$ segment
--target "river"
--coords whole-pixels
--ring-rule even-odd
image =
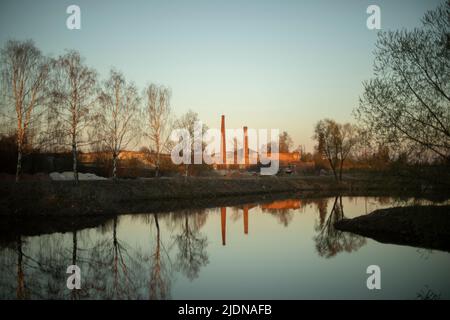
[[[304,199],[293,198],[266,203],[243,204],[239,206],[207,209],[185,210],[164,213],[123,215],[112,217],[97,227],[62,233],[57,232],[32,236],[17,234],[15,241],[0,242],[0,299],[403,299],[450,298],[450,253],[411,247],[380,243],[371,239],[335,230],[332,223],[343,217],[351,218],[381,208],[425,202],[411,198],[401,199],[385,197],[328,197],[326,198]],[[69,276],[66,272],[68,265],[77,265],[80,269],[81,290],[69,290],[66,285]],[[372,265],[379,266],[381,289],[369,290],[366,283],[369,276],[366,269]]]

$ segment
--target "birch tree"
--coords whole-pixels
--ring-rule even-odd
[[[95,115],[94,108],[96,100],[96,90],[97,76],[95,71],[84,64],[83,59],[77,51],[71,50],[54,61],[52,82],[53,88],[52,92],[53,102],[53,110],[57,115],[61,125],[60,129],[68,139],[65,143],[71,146],[73,161],[73,171],[75,183],[78,183],[78,163],[77,159],[79,148],[93,142],[87,139],[86,133],[95,119]]]
[[[112,175],[113,179],[117,179],[117,164],[120,153],[126,149],[139,133],[139,124],[138,122],[140,114],[140,101],[138,92],[134,84],[127,83],[122,73],[111,70],[109,79],[104,84],[99,97],[100,113],[99,120],[97,124],[97,128],[100,132],[100,138],[106,150],[112,154],[113,170]]]
[[[7,109],[14,109],[15,116],[12,116],[16,123],[17,154],[16,177],[16,182],[19,181],[22,167],[22,161],[24,149],[32,123],[39,116],[38,108],[44,105],[47,95],[45,90],[48,77],[49,66],[48,61],[41,53],[31,40],[21,42],[19,41],[9,40],[1,51],[1,61],[2,93],[4,102]]]
[[[147,116],[147,126],[146,134],[150,141],[150,151],[154,154],[155,170],[155,176],[159,176],[161,156],[162,152],[168,152],[170,147],[170,136],[172,125],[170,101],[171,92],[168,88],[152,84],[147,87],[145,94],[146,101],[145,110]]]
[[[183,149],[191,149],[191,163],[193,163],[195,150],[194,149],[194,137],[195,127],[196,123],[200,121],[197,113],[190,110],[180,117],[176,122],[175,127],[182,129],[186,129],[189,134],[191,138],[190,142],[184,140],[183,143],[184,144]],[[185,163],[185,177],[189,177],[189,163]],[[203,126],[202,133],[206,132],[207,129],[206,126]],[[204,147],[202,143],[202,151]]]

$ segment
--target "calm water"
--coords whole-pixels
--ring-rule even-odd
[[[29,237],[21,236],[14,242],[0,245],[0,299],[28,298],[37,299],[55,298],[60,299],[169,299],[307,299],[326,298],[336,299],[359,298],[414,299],[428,297],[450,298],[450,253],[379,243],[370,239],[334,230],[333,222],[342,216],[351,217],[370,212],[377,208],[404,205],[405,201],[388,198],[343,197],[305,200],[291,199],[265,204],[257,204],[202,210],[190,210],[156,214],[122,215],[97,228],[80,230],[72,233],[58,233]],[[81,268],[81,291],[69,291],[66,286],[66,267],[75,263]],[[368,290],[366,286],[366,267],[373,264],[381,267],[381,290]]]

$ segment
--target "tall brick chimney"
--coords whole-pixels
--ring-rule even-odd
[[[223,114],[221,117],[221,148],[222,162],[225,166],[226,164],[226,143],[225,124],[225,117]]]
[[[238,142],[236,138],[234,140],[234,155],[233,164],[237,165],[238,163]]]
[[[247,167],[249,164],[249,155],[248,138],[248,130],[247,126],[245,126],[243,127],[244,133],[244,152],[245,166]]]

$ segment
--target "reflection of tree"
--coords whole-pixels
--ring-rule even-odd
[[[53,238],[44,236],[38,239],[31,239],[24,240],[23,236],[17,235],[14,245],[2,250],[0,254],[1,259],[0,272],[3,276],[0,282],[0,297],[9,299],[14,296],[17,299],[45,299],[64,298],[66,294],[70,294],[66,287],[66,276],[65,272],[68,265],[73,263],[69,260],[63,247],[62,236],[58,235]]]
[[[420,300],[440,300],[441,298],[441,294],[431,289],[426,285],[417,293],[417,299]]]
[[[77,251],[78,245],[77,236],[77,232],[75,231],[73,232],[72,243],[72,265],[77,265]],[[80,295],[79,289],[75,289],[71,290],[71,298],[72,300],[76,300],[79,299]]]
[[[194,225],[194,228],[189,224],[189,219],[194,219],[194,223],[197,217],[198,218],[196,214],[192,214],[184,213],[184,222],[181,226],[181,233],[175,237],[175,242],[177,243],[179,251],[177,255],[175,265],[176,269],[186,275],[191,281],[197,277],[201,267],[207,265],[209,261],[206,250],[207,244],[207,238],[199,232],[199,228]]]
[[[136,275],[139,274],[140,260],[135,258],[130,251],[127,244],[119,239],[117,232],[118,218],[114,216],[112,228],[112,238],[101,239],[96,242],[90,250],[90,257],[89,261],[90,268],[90,272],[82,272],[90,275],[89,284],[93,292],[100,295],[101,298],[108,299],[127,299],[138,298],[138,285],[140,282]],[[112,272],[112,278],[110,275]]]
[[[390,197],[376,197],[375,200],[375,205],[391,205],[394,201],[395,200]],[[367,198],[368,197],[364,198],[367,199]],[[408,200],[410,199],[408,198],[407,198]]]
[[[152,262],[150,272],[150,280],[149,287],[150,285],[149,298],[152,299],[167,299],[170,295],[170,275],[167,270],[166,265],[161,253],[161,247],[163,247],[164,252],[166,255],[167,259],[170,259],[166,252],[161,241],[160,230],[158,219],[158,214],[153,215],[157,233],[156,234],[156,241],[155,248],[154,252],[152,256]]]
[[[120,299],[126,297],[131,299],[132,288],[133,284],[128,267],[126,261],[124,258],[125,254],[127,258],[131,258],[128,254],[127,250],[126,245],[119,240],[117,236],[117,217],[115,217],[113,221],[113,262],[113,274],[114,274],[112,298],[118,298]]]
[[[323,226],[327,215],[327,199],[325,198],[321,198],[316,201],[316,203],[317,209],[319,213],[320,221],[320,226]]]
[[[326,221],[322,219],[322,211],[321,214],[321,222],[317,229],[318,233],[314,238],[316,245],[316,249],[319,255],[328,258],[332,257],[342,251],[351,252],[357,250],[365,244],[366,242],[365,238],[351,233],[343,232],[339,231],[334,228],[334,223],[344,218],[344,215],[342,201],[342,197],[336,197],[331,211]],[[323,206],[319,207],[323,209]]]
[[[291,209],[266,209],[269,213],[277,218],[278,222],[287,227],[292,220],[293,218],[293,214]]]
[[[231,221],[235,222],[241,219],[242,214],[239,209],[241,209],[238,207],[232,207],[231,209],[231,213],[230,217]]]
[[[27,295],[25,289],[25,284],[23,266],[23,258],[22,245],[22,241],[21,236],[18,236],[17,241],[17,295],[17,299],[26,299]]]
[[[24,241],[21,235],[17,235],[14,241],[7,243],[0,243],[0,300],[11,299],[28,299],[30,294],[28,280],[28,274],[25,282],[26,258],[23,252]]]
[[[12,245],[0,249],[0,273],[5,276],[0,278],[0,299],[9,299],[13,297],[19,299],[76,299],[93,298],[97,299],[128,298],[140,299],[140,291],[145,285],[143,279],[148,273],[142,271],[142,260],[137,251],[128,250],[126,244],[120,241],[117,234],[117,218],[115,218],[112,225],[113,236],[111,242],[111,233],[91,240],[89,231],[74,231],[69,234],[61,234],[43,235],[25,240],[23,236],[18,236]],[[79,266],[81,270],[81,290],[69,290],[66,286],[67,277],[71,275],[66,273],[67,266],[73,264]]]
[[[281,200],[276,201],[266,204],[261,205],[262,212],[267,212],[272,215],[276,217],[280,223],[287,227],[293,218],[293,210],[297,210],[301,208],[301,204],[300,200],[296,199],[287,199]]]

